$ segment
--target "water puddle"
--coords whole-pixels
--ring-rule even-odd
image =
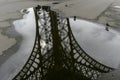
[[[120,33],[110,28],[109,31],[106,31],[104,26],[99,24],[97,24],[83,20],[78,20],[78,18],[75,22],[73,19],[70,19],[71,27],[73,31],[73,35],[74,34],[76,39],[81,46],[88,54],[98,61],[106,65],[116,68],[118,68],[120,61],[120,48]],[[0,76],[1,80],[11,80],[19,71],[28,58],[32,50],[34,42],[35,34],[35,25],[33,9],[31,7],[28,14],[24,15],[23,19],[17,20],[13,23],[15,26],[16,31],[17,31],[23,36],[23,40],[20,47],[18,51],[5,62],[0,68]]]

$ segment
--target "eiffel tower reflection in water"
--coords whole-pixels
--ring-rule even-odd
[[[13,79],[14,80],[94,80],[102,73],[106,73],[112,71],[113,69],[98,62],[87,54],[80,46],[76,40],[72,32],[70,25],[69,18],[62,17],[56,12],[52,10],[51,10],[49,6],[38,6],[34,8],[34,9],[36,24],[36,35],[34,44],[33,49],[30,56],[28,60],[24,66],[21,70]],[[45,45],[43,48],[42,44],[43,44],[44,41]]]

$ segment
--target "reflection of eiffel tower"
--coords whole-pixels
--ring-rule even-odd
[[[34,8],[36,23],[36,36],[34,46],[30,56],[28,60],[20,72],[15,76],[13,80],[95,80],[100,74],[101,73],[106,73],[112,70],[114,69],[109,67],[108,67],[98,62],[89,56],[80,46],[75,39],[71,30],[69,20],[68,18],[65,18],[58,16],[56,12],[49,9],[51,8],[47,6],[39,6],[35,8]]]

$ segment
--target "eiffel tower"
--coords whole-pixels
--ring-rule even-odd
[[[14,80],[96,80],[101,73],[107,73],[115,69],[112,68],[107,66],[106,66],[98,62],[87,54],[80,46],[76,40],[74,36],[70,27],[70,25],[69,18],[58,16],[60,15],[56,12],[52,10],[51,10],[49,6],[38,6],[34,8],[34,9],[36,24],[36,35],[34,44],[33,49],[29,58],[24,66],[21,70],[13,79]]]

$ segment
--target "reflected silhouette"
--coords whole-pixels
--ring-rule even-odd
[[[110,26],[107,22],[106,25],[105,30],[108,31],[109,31],[109,28]]]

